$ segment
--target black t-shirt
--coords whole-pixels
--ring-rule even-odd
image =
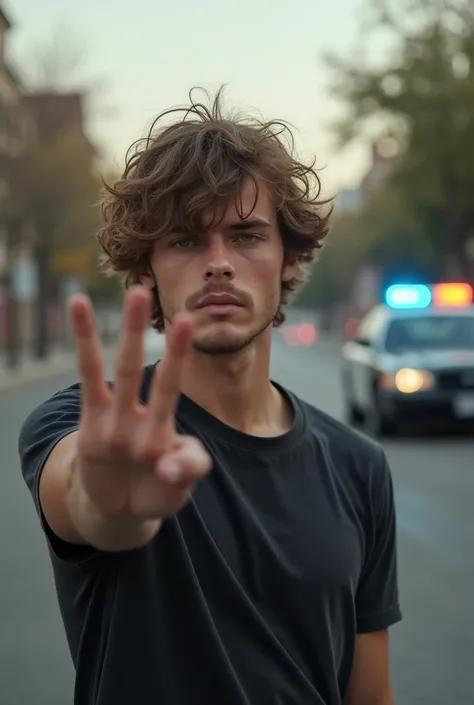
[[[185,508],[164,523],[160,532],[145,548],[121,553],[103,553],[91,548],[66,545],[42,522],[48,541],[61,612],[76,673],[75,705],[341,705],[352,667],[356,634],[387,628],[401,618],[398,602],[395,521],[391,475],[380,446],[286,392],[294,408],[295,420],[290,432],[275,438],[252,437],[227,426],[183,395],[177,413],[178,431],[199,437],[213,457],[214,471],[199,483]],[[56,442],[78,427],[81,399],[79,384],[61,391],[35,409],[21,428],[19,447],[23,474],[40,514],[38,488],[41,471]],[[153,367],[145,368],[142,398],[145,402]]]

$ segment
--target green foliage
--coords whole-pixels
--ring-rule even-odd
[[[72,221],[81,213],[81,221],[89,219],[87,212],[97,199],[99,183],[92,170],[91,156],[84,147],[84,141],[78,136],[68,133],[59,135],[54,141],[43,142],[31,140],[16,163],[16,187],[15,192],[24,212],[34,220],[53,217],[58,224],[62,221]]]
[[[392,272],[401,273],[432,273],[433,278],[440,268],[441,256],[418,219],[403,207],[402,197],[392,185],[388,184],[380,188],[360,213],[336,217],[327,244],[313,269],[311,278],[296,300],[301,305],[317,308],[329,308],[333,305],[350,299],[356,275],[362,266],[371,265],[379,270],[383,279],[389,280]]]
[[[396,141],[401,156],[392,181],[402,208],[424,233],[422,240],[416,244],[456,261],[460,272],[469,275],[469,267],[466,257],[466,245],[474,229],[474,41],[474,3],[470,0],[398,0],[395,12],[388,0],[373,3],[376,13],[372,31],[385,33],[389,50],[381,66],[365,61],[355,66],[353,57],[329,56],[327,62],[333,77],[333,94],[344,109],[343,116],[333,129],[341,146],[362,135],[389,135]],[[411,236],[406,232],[407,243]]]
[[[389,184],[385,184],[375,195],[361,214],[359,221],[359,227],[365,234],[366,249],[364,255],[365,262],[381,267],[386,267],[396,262],[414,264],[424,262],[434,266],[437,262],[437,253],[431,240],[417,218],[404,208],[403,198],[399,191]]]
[[[112,276],[106,276],[97,266],[91,274],[88,280],[87,290],[94,302],[104,304],[112,304],[116,303],[120,305],[123,299],[123,286],[122,282],[118,277]]]
[[[16,196],[18,210],[30,224],[34,247],[46,250],[54,270],[53,258],[59,262],[67,259],[67,271],[58,273],[86,276],[95,255],[95,245],[93,235],[98,227],[98,209],[96,204],[99,192],[99,180],[92,167],[91,152],[85,148],[84,139],[72,134],[61,134],[54,140],[46,142],[31,141],[17,161],[13,176],[15,183],[13,191]],[[73,269],[76,260],[78,270]]]
[[[337,302],[345,300],[350,294],[354,277],[358,264],[362,261],[367,243],[366,235],[361,227],[361,222],[359,216],[346,216],[334,219],[333,226],[327,243],[321,253],[318,261],[314,264],[309,281],[299,294],[296,301],[298,305],[319,308],[326,308]]]

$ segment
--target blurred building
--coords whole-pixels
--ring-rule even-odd
[[[63,134],[72,134],[80,140],[86,153],[91,157],[91,167],[97,154],[96,148],[89,139],[85,130],[84,97],[81,93],[75,92],[67,93],[39,92],[26,94],[23,99],[24,106],[34,121],[37,139],[44,143],[49,143],[54,141]]]
[[[84,177],[81,187],[71,182],[72,192],[91,187],[87,176],[95,173],[99,155],[87,135],[85,124],[84,96],[78,92],[59,93],[54,91],[26,92],[8,62],[7,43],[13,25],[2,8],[0,0],[0,365],[6,359],[12,364],[21,357],[22,350],[43,357],[51,346],[65,341],[64,302],[71,293],[80,289],[86,270],[90,273],[91,253],[90,239],[77,237],[74,227],[79,231],[84,224],[80,217],[71,217],[69,228],[59,245],[56,240],[54,216],[61,198],[61,159],[63,155]],[[36,184],[34,175],[30,181],[22,177],[26,174],[48,174],[50,168],[51,180]],[[26,171],[30,155],[39,172]],[[48,207],[53,216],[47,216]]]
[[[396,145],[390,138],[373,142],[370,165],[358,188],[344,191],[340,195],[339,212],[354,215],[363,210],[384,184],[392,175],[398,164],[400,159]],[[353,317],[357,319],[364,315],[368,310],[380,300],[381,272],[375,267],[364,262],[355,274],[352,290],[344,315],[346,319]]]
[[[390,139],[378,140],[372,144],[370,165],[360,184],[353,188],[346,188],[339,191],[335,200],[335,215],[354,215],[360,212],[364,207],[377,192],[378,190],[393,173],[399,162],[399,156],[395,145]]]
[[[22,105],[22,88],[19,80],[8,63],[7,54],[7,40],[13,25],[0,6],[0,351],[7,351],[14,356],[16,348],[21,347],[23,340],[30,337],[31,323],[27,303],[34,295],[33,287],[25,283],[24,271],[32,271],[32,260],[25,236],[27,226],[16,202],[13,175],[16,161],[25,147],[32,128],[31,122]]]

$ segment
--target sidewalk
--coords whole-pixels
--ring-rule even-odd
[[[72,372],[76,369],[76,354],[74,350],[59,348],[51,352],[45,360],[39,360],[32,358],[26,358],[21,361],[18,367],[14,369],[8,368],[5,364],[4,358],[0,356],[0,393],[33,383],[40,380],[44,380]],[[115,348],[114,343],[104,347],[104,351],[106,360]]]
[[[43,379],[46,379],[66,373],[74,370],[76,363],[75,352],[70,350],[63,350],[59,349],[54,351],[44,360],[38,360],[31,358],[23,359],[17,367],[12,369],[6,366],[4,359],[0,359],[0,393],[12,389]]]

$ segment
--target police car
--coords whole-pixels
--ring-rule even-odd
[[[461,421],[474,420],[474,296],[472,287],[465,283],[441,283],[432,286],[420,285],[393,285],[386,291],[385,303],[375,307],[361,321],[353,338],[344,344],[342,352],[342,379],[347,419],[350,424],[364,423],[368,431],[375,436],[396,434],[401,421],[419,420],[437,415]]]

